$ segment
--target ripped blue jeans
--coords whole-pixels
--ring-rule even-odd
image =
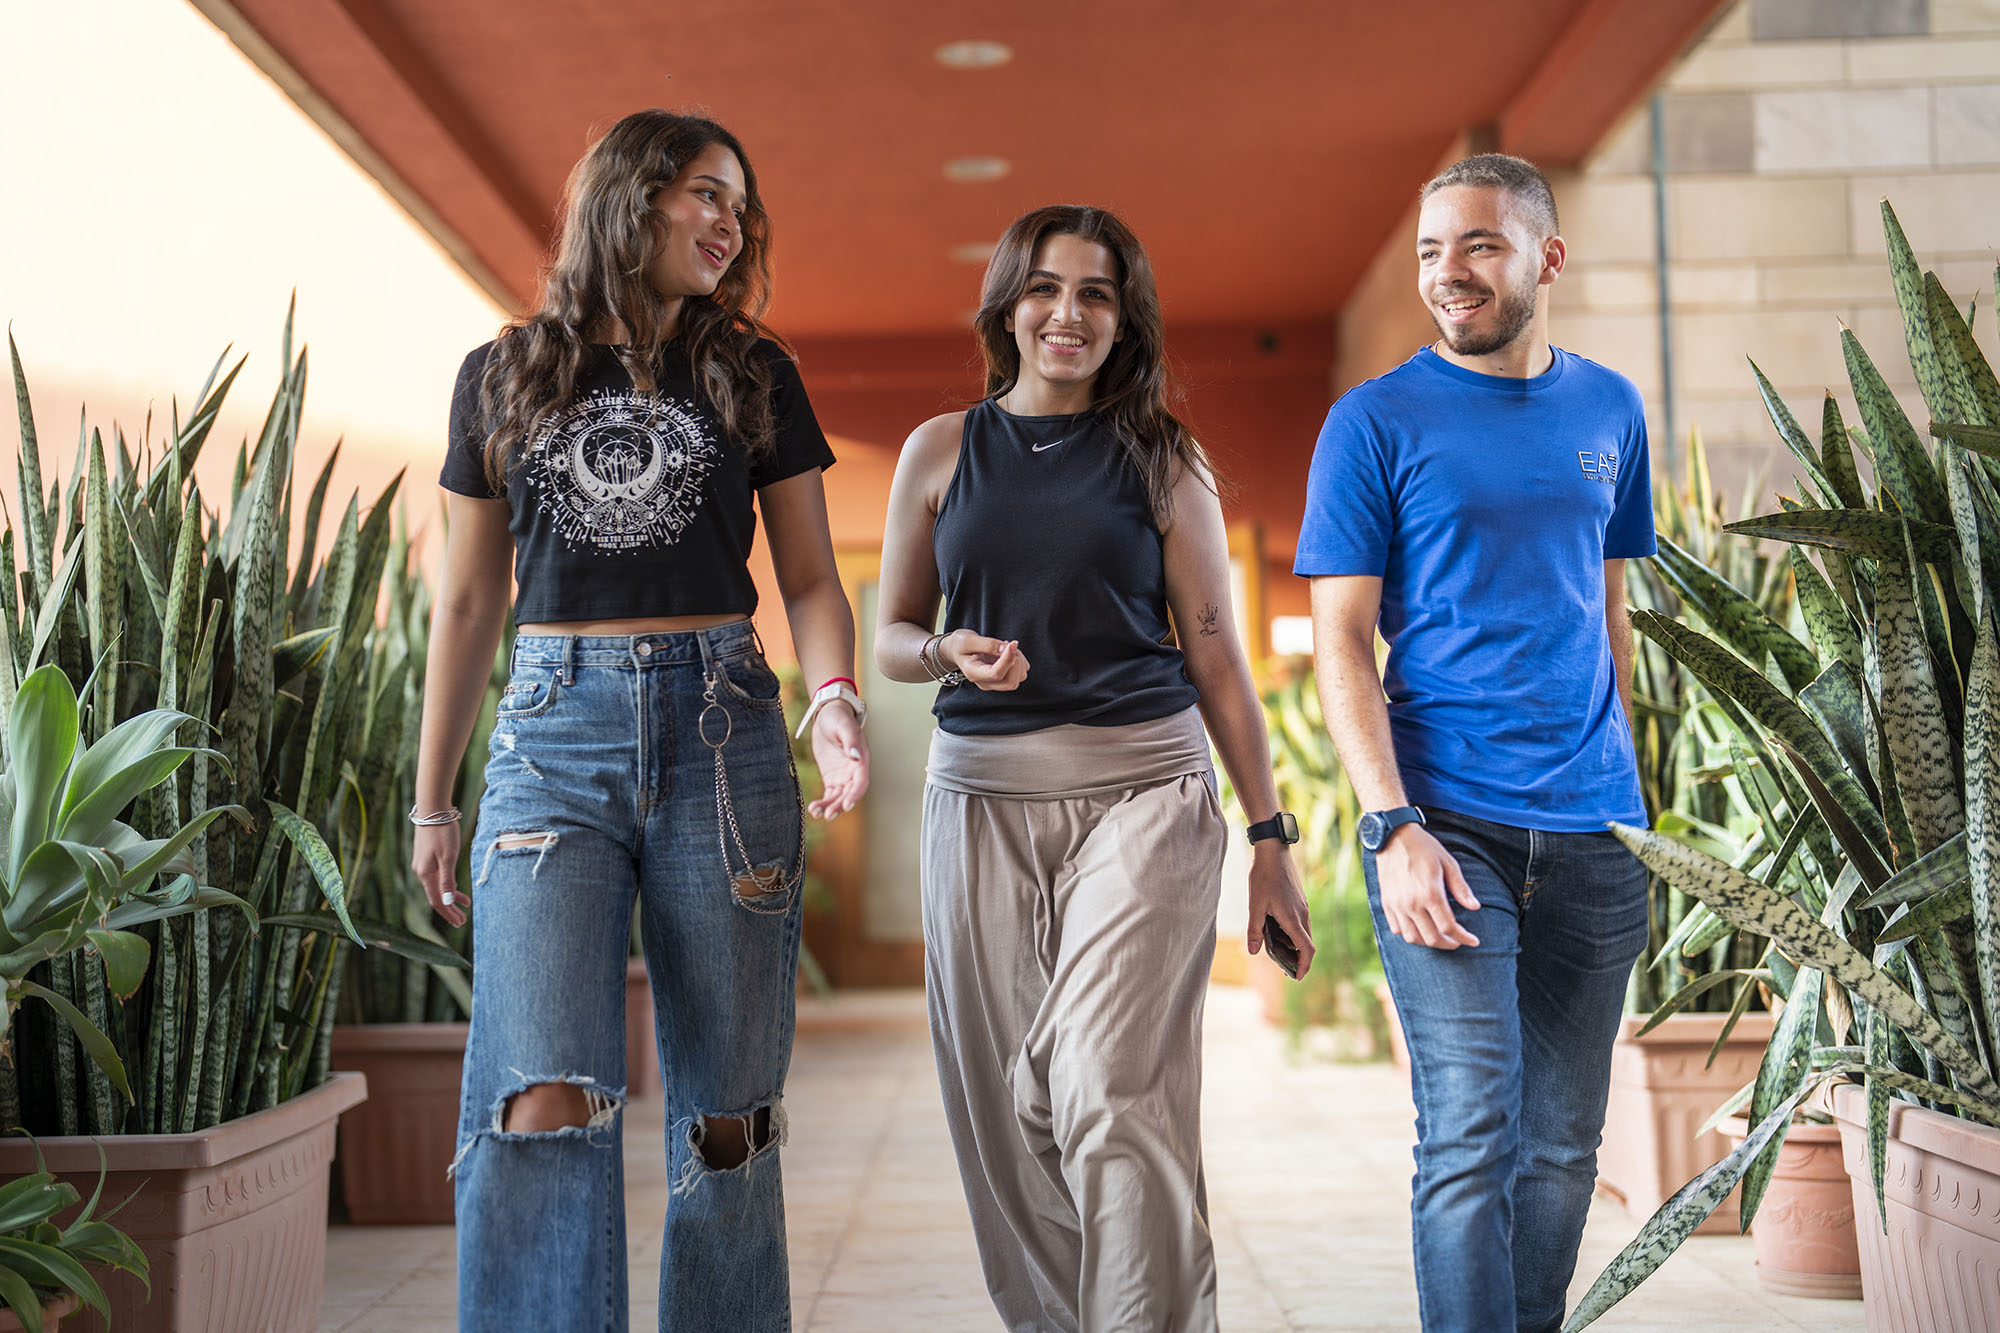
[[[801,919],[802,813],[777,686],[748,620],[702,631],[634,636],[523,636],[516,641],[509,684],[498,711],[471,862],[476,969],[455,1168],[460,1328],[472,1333],[521,1327],[622,1330],[627,1326],[627,1264],[620,1122],[625,1095],[624,974],[635,895],[653,994],[667,1108],[666,1148],[672,1191],[661,1252],[661,1330],[786,1330],[791,1325],[779,1148],[784,1136],[782,1090],[792,1046]],[[507,1130],[509,1100],[534,1084],[579,1086],[588,1123],[533,1134]]]

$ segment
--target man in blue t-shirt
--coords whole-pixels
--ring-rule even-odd
[[[1294,572],[1310,577],[1319,694],[1332,736],[1363,805],[1364,867],[1386,974],[1410,1047],[1419,1116],[1413,1210],[1417,1286],[1424,1327],[1453,1330],[1558,1329],[1593,1186],[1611,1059],[1628,974],[1646,939],[1646,873],[1603,827],[1612,820],[1645,824],[1629,725],[1630,628],[1623,606],[1623,563],[1654,552],[1643,402],[1625,377],[1549,344],[1547,298],[1566,261],[1552,194],[1539,171],[1519,159],[1491,153],[1459,161],[1425,186],[1417,229],[1418,288],[1441,337],[1398,368],[1345,394],[1329,413],[1315,451]],[[1379,677],[1374,643],[1378,626],[1390,649]]]

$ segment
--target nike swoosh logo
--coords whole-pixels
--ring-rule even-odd
[[[1047,444],[1036,444],[1031,446],[1031,451],[1036,452],[1041,452],[1056,447],[1064,442],[1062,438]]]

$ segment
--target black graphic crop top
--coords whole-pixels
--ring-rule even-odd
[[[777,344],[761,339],[754,350],[771,363],[776,454],[753,461],[739,443],[724,436],[721,421],[695,384],[685,352],[671,345],[663,352],[655,396],[640,394],[609,345],[587,348],[572,400],[543,419],[500,492],[491,487],[482,464],[486,427],[479,403],[480,384],[493,344],[484,344],[465,357],[453,395],[447,452],[439,483],[448,491],[476,498],[508,500],[515,552],[516,624],[753,612],[758,595],[746,565],[755,540],[754,491],[835,461],[791,360]]]

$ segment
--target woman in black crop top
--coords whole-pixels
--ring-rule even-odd
[[[940,684],[923,813],[923,896],[929,1005],[944,1099],[990,1292],[1008,1328],[1197,1330],[1215,1327],[1214,1268],[1199,1170],[1200,1020],[1214,937],[1224,830],[1208,753],[1210,735],[1253,822],[1248,951],[1265,945],[1267,914],[1298,947],[1300,973],[1311,963],[1306,910],[1272,783],[1264,722],[1232,616],[1223,511],[1203,450],[1168,406],[1162,324],[1150,266],[1131,230],[1103,210],[1058,205],[1016,219],[995,250],[974,325],[986,367],[986,394],[971,410],[930,419],[908,438],[893,483],[884,545],[876,658],[887,676]]]
[[[438,913],[457,926],[473,910],[476,968],[455,1171],[461,1329],[623,1329],[628,1305],[619,1122],[625,1092],[623,975],[635,900],[653,993],[669,1118],[668,1162],[676,1187],[662,1246],[661,1329],[786,1328],[790,1310],[778,1159],[800,932],[801,807],[778,687],[750,621],[757,593],[746,567],[760,509],[799,660],[818,691],[807,719],[825,787],[811,811],[828,819],[852,807],[868,785],[868,763],[853,675],[853,622],[833,563],[820,472],[834,461],[789,357],[756,320],[768,287],[768,221],[741,145],[712,121],[651,110],[623,118],[588,151],[569,179],[557,251],[537,311],[467,357],[455,391],[443,483],[451,521],[428,661],[414,821],[419,825],[414,867]],[[455,781],[507,613],[510,569],[518,591],[509,682],[496,716],[467,882],[460,881]]]

